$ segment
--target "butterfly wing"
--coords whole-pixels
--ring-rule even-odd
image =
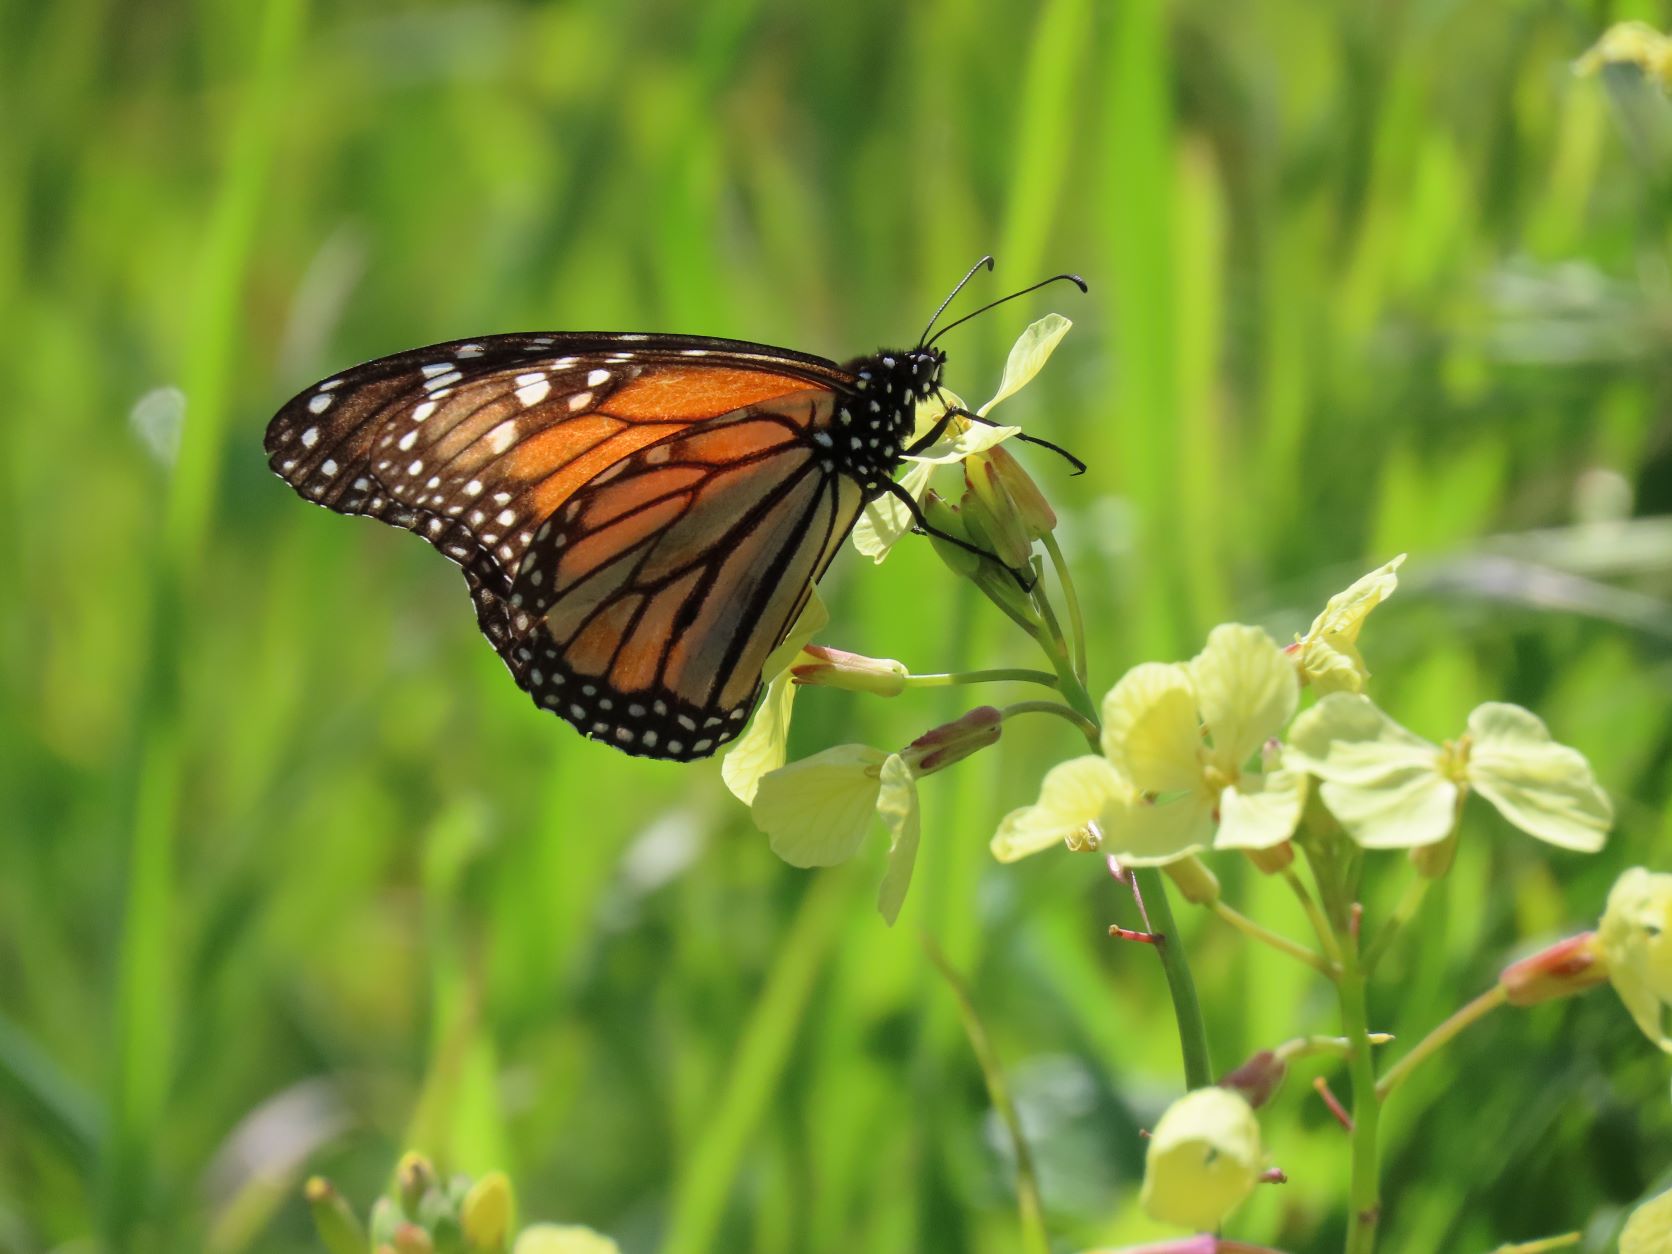
[[[660,757],[701,756],[739,731],[759,687],[759,668],[857,516],[858,486],[822,471],[807,433],[829,421],[830,399],[849,379],[833,362],[766,346],[696,336],[503,335],[433,346],[370,362],[300,393],[274,417],[265,440],[272,467],[304,497],[341,513],[366,514],[417,532],[464,569],[484,632],[538,704],[630,751]],[[725,545],[742,546],[769,564],[751,571],[726,560]],[[625,634],[607,657],[603,645],[612,624]],[[642,722],[600,717],[643,707]],[[652,665],[653,635],[665,629],[669,637]],[[552,701],[558,685],[573,681],[563,700]]]

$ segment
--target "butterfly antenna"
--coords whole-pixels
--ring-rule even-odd
[[[1060,281],[1072,282],[1083,293],[1089,291],[1087,284],[1080,276],[1070,273],[1063,273],[1051,277],[991,302],[957,319],[943,327],[931,338],[926,340],[924,347],[930,346],[950,330],[985,312],[1014,299]]]
[[[918,348],[924,347],[924,343],[935,323],[950,303],[977,272],[984,266],[989,272],[994,268],[994,258],[990,255],[986,255],[976,262],[941,303],[926,326],[920,338]]]

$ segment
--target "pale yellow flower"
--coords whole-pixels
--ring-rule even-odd
[[[1152,1131],[1148,1144],[1140,1204],[1152,1218],[1197,1232],[1213,1230],[1254,1191],[1266,1163],[1258,1123],[1250,1104],[1238,1091],[1210,1086],[1187,1094],[1172,1104]]]
[[[1406,730],[1361,694],[1333,693],[1295,720],[1283,755],[1286,762],[1319,778],[1322,802],[1358,844],[1372,849],[1411,848],[1443,841],[1454,829],[1462,789],[1472,789],[1493,804],[1507,821],[1536,838],[1569,850],[1593,852],[1601,848],[1612,819],[1611,807],[1581,753],[1553,741],[1544,723],[1522,707],[1501,703],[1484,703],[1470,715],[1465,738],[1441,748]]]
[[[1012,426],[989,426],[954,417],[934,444],[905,460],[910,464],[898,483],[914,500],[921,501],[937,468],[993,448],[1021,430]],[[1072,325],[1069,319],[1052,313],[1028,326],[1012,347],[997,392],[975,412],[983,416],[1034,379]],[[886,494],[868,503],[853,533],[854,545],[879,564],[898,540],[910,532],[914,524],[910,510],[892,494]],[[913,441],[923,437],[937,424],[948,408],[935,396],[918,404]],[[955,408],[966,408],[960,398],[949,392]]]
[[[523,1231],[517,1238],[512,1254],[620,1254],[619,1247],[615,1241],[589,1228],[576,1225],[548,1224],[534,1225]]]
[[[731,792],[746,805],[752,803],[761,777],[783,766],[787,759],[787,740],[795,689],[791,669],[812,637],[829,623],[829,613],[815,587],[797,622],[781,645],[768,658],[761,673],[769,678],[764,695],[750,725],[722,759],[721,778]]]
[[[1340,691],[1361,692],[1369,673],[1356,644],[1363,622],[1373,610],[1397,589],[1397,569],[1406,558],[1401,554],[1332,597],[1304,635],[1297,638],[1293,651],[1302,677],[1321,693]]]
[[[1633,1212],[1621,1233],[1619,1243],[1619,1254],[1665,1254],[1672,1249],[1672,1189],[1660,1194],[1641,1205]]]
[[[1652,873],[1638,866],[1623,873],[1612,888],[1598,931],[1598,941],[1607,965],[1609,979],[1639,1027],[1663,1051],[1672,1052],[1672,1037],[1668,1033],[1668,1009],[1672,1004],[1672,874]]]

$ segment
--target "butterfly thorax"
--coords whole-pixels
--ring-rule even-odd
[[[814,437],[829,435],[831,457],[839,469],[861,483],[869,496],[882,493],[913,439],[916,405],[936,392],[946,356],[941,350],[916,348],[903,350],[885,350],[849,361],[844,368],[854,376],[852,390],[838,398],[833,428]]]

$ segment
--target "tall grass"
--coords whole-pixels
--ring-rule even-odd
[[[708,766],[628,761],[533,711],[477,636],[457,576],[409,538],[305,508],[264,471],[261,427],[291,390],[348,362],[421,342],[523,327],[675,329],[765,339],[841,356],[914,335],[947,284],[983,250],[999,251],[998,286],[1076,268],[1093,290],[992,314],[950,338],[952,386],[979,400],[1028,314],[1055,306],[1080,324],[1015,415],[1092,464],[1077,480],[1040,460],[1087,603],[1099,689],[1137,659],[1187,657],[1222,617],[1295,631],[1330,591],[1398,550],[1414,555],[1369,647],[1392,713],[1436,737],[1489,696],[1526,702],[1590,755],[1619,802],[1621,827],[1601,858],[1546,857],[1482,820],[1371,1015],[1408,1037],[1485,984],[1518,938],[1584,925],[1621,866],[1666,860],[1672,750],[1665,172],[1569,63],[1625,5],[1428,3],[1322,6],[1290,0],[687,6],[669,3],[128,5],[0,5],[0,307],[7,411],[0,446],[0,1249],[304,1251],[310,1236],[292,1185],[312,1169],[368,1194],[410,1142],[464,1169],[512,1168],[529,1214],[592,1222],[637,1251],[1010,1251],[1019,1245],[1006,1139],[948,992],[913,935],[926,929],[968,983],[1032,1143],[1049,1228],[1065,1251],[1152,1234],[1133,1204],[1142,1126],[1177,1088],[1176,1044],[1155,964],[1103,935],[1129,908],[1087,862],[1063,856],[1000,870],[984,850],[996,814],[1029,798],[1040,766],[1071,747],[1054,725],[1008,733],[996,763],[925,782],[926,842],[905,919],[889,932],[870,910],[880,859],[814,876],[780,866]],[[1588,1250],[1672,1161],[1664,1069],[1601,997],[1497,1021],[1409,1085],[1387,1128],[1389,1249],[1473,1249],[1590,1222]],[[875,570],[850,553],[827,580],[835,643],[929,668],[1008,663],[1008,635],[917,543]],[[1184,915],[1219,1063],[1330,1020],[1314,983]],[[1261,1192],[1239,1230],[1301,1253],[1339,1246],[1342,1139],[1298,1083],[1269,1127],[1290,1185]],[[952,695],[867,703],[813,690],[799,699],[797,743],[900,742],[960,707]],[[1291,907],[1254,879],[1231,886],[1281,927]]]

